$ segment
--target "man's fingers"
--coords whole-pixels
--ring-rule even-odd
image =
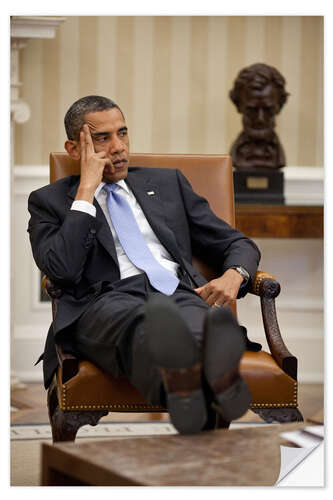
[[[207,285],[202,288],[200,295],[203,300],[209,305],[212,306],[214,302],[218,299],[219,295],[219,293]]]
[[[82,129],[80,132],[80,151],[81,161],[85,162],[86,160],[86,151],[85,142],[84,133]]]
[[[209,305],[213,306],[230,306],[235,302],[234,300],[227,297],[222,298],[218,297],[215,298],[215,299],[211,301]]]
[[[102,152],[95,153],[95,157],[98,159],[103,160],[104,164],[109,164],[111,165],[112,163],[110,159],[110,158],[107,157],[107,153],[104,151],[100,151]]]
[[[110,158],[102,156],[102,157],[97,158],[98,161],[103,168],[107,165],[109,165],[111,167],[111,171],[114,172],[115,170],[110,159]]]
[[[230,278],[229,275],[226,279],[226,273],[222,277],[212,280],[208,283],[201,287],[194,289],[208,305],[213,306],[216,304],[219,306],[231,306],[236,300],[239,288],[239,282],[235,283],[235,280]]]
[[[228,305],[233,302],[234,298],[232,292],[227,290],[221,291],[223,290],[217,290],[208,286],[205,286],[201,292],[200,295],[203,300],[209,305],[212,306],[216,303],[219,305]]]
[[[90,130],[87,124],[84,124],[83,127],[84,135],[84,139],[87,156],[95,153],[95,151],[91,135]]]
[[[206,300],[206,302],[209,306],[213,306],[217,301],[219,305],[223,305],[223,303],[221,299],[219,303],[217,300],[218,298],[215,294],[211,294]]]
[[[236,299],[234,298],[233,294],[229,292],[224,292],[226,293],[220,293],[212,294],[209,298],[210,302],[214,302],[210,305],[218,304],[217,305],[229,306],[233,303],[234,303]]]
[[[199,294],[204,301],[207,301],[207,299],[211,293],[211,292],[207,286],[207,285],[203,287],[202,288],[199,293]]]
[[[225,297],[222,293],[218,292],[215,292],[210,294],[206,301],[210,306],[214,306],[216,304],[221,305],[219,306],[225,305],[227,301],[227,297]]]

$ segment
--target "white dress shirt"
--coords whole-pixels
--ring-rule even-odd
[[[114,184],[118,185],[117,193],[125,198],[132,210],[137,223],[142,234],[150,250],[157,261],[163,266],[168,269],[176,275],[180,265],[173,261],[171,256],[158,239],[146,218],[133,193],[123,179]],[[114,241],[120,269],[120,277],[123,279],[133,275],[143,273],[143,271],[134,266],[125,253],[116,233],[109,214],[106,202],[107,194],[103,187],[106,184],[102,181],[96,189],[94,196],[103,211],[109,225]],[[75,200],[70,208],[73,210],[79,210],[90,214],[91,216],[96,217],[96,207],[92,204],[84,200]]]

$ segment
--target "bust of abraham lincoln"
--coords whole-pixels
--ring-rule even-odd
[[[245,68],[239,73],[229,94],[238,111],[242,114],[243,130],[232,145],[230,152],[235,170],[254,170],[271,169],[275,170],[285,166],[286,162],[283,148],[275,131],[275,116],[279,113],[286,101],[289,94],[285,90],[285,80],[278,70],[265,64],[258,63]]]

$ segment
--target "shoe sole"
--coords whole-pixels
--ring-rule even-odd
[[[191,434],[198,433],[205,425],[207,418],[205,398],[200,386],[189,391],[185,389],[191,375],[201,378],[201,367],[199,349],[186,324],[172,300],[162,296],[156,296],[147,303],[146,310],[146,317],[144,322],[145,336],[148,349],[154,361],[161,371],[167,394],[167,405],[171,420],[174,426],[180,434]],[[180,390],[176,392],[168,392],[168,386],[176,376]]]
[[[204,344],[204,372],[208,382],[213,390],[218,404],[213,406],[220,414],[223,419],[230,422],[244,415],[251,405],[252,397],[248,385],[239,374],[239,363],[245,349],[245,344],[243,336],[236,321],[230,311],[230,322],[227,329],[221,326],[225,320],[225,312],[217,310],[210,314],[206,317]],[[215,392],[214,387],[218,387],[218,381],[227,376],[230,372],[234,372],[234,382],[226,389],[220,392]]]

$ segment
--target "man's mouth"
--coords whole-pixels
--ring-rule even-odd
[[[119,159],[117,160],[113,160],[112,163],[112,167],[113,165],[116,169],[120,169],[122,168],[127,164],[127,160],[125,159]]]

